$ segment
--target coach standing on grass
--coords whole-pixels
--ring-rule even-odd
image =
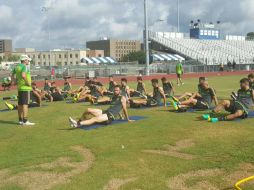
[[[177,84],[179,87],[181,83],[182,86],[184,84],[182,80],[182,76],[184,72],[183,66],[181,62],[182,61],[179,61],[176,66],[176,70],[177,80]]]
[[[20,58],[21,63],[17,65],[14,69],[12,73],[12,78],[14,79],[15,76],[17,84],[18,92],[18,109],[19,125],[22,125],[31,126],[36,124],[28,121],[28,106],[30,99],[30,91],[32,90],[31,83],[30,67],[29,66],[31,59],[26,55],[21,55]]]

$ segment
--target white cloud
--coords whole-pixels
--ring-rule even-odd
[[[15,47],[34,47],[38,49],[42,49],[64,47],[74,47],[79,48],[83,46],[86,40],[95,40],[102,36],[106,36],[114,38],[142,39],[143,21],[144,23],[143,12],[143,0],[47,0],[38,0],[34,1],[28,0],[0,0],[0,38],[7,37],[12,37]],[[180,6],[181,30],[188,33],[189,21],[200,19],[203,21],[211,21],[215,22],[218,20],[222,21],[221,27],[225,33],[236,34],[245,34],[253,29],[254,15],[254,0],[201,0],[180,0]],[[148,0],[149,10],[149,24],[152,29],[164,31],[175,30],[177,25],[177,0]],[[51,45],[49,45],[48,35],[47,14],[49,19],[51,38]],[[51,7],[50,11],[46,13],[41,12],[42,6]],[[165,22],[155,22],[159,19],[165,19]]]

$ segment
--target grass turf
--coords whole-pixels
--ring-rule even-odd
[[[217,189],[231,189],[236,179],[239,180],[254,171],[252,167],[243,166],[249,163],[253,163],[254,141],[254,121],[249,119],[238,122],[223,122],[214,124],[198,120],[202,112],[178,114],[166,111],[173,108],[159,108],[142,110],[130,109],[129,114],[149,117],[147,119],[135,122],[131,124],[127,123],[120,124],[116,127],[112,126],[89,131],[79,130],[69,130],[68,116],[78,117],[90,105],[84,104],[67,104],[63,102],[51,103],[46,107],[29,109],[29,118],[38,124],[32,128],[21,128],[14,124],[17,120],[17,113],[13,111],[0,113],[0,189],[11,190],[29,189],[27,184],[13,180],[6,182],[10,177],[31,171],[40,171],[33,166],[54,161],[61,157],[70,157],[73,162],[83,162],[82,156],[69,148],[77,145],[85,147],[93,153],[95,159],[90,169],[84,172],[70,176],[68,181],[54,184],[49,188],[59,190],[81,189],[96,190],[102,189],[113,179],[126,179],[134,177],[136,179],[122,186],[121,189],[128,190],[136,189],[149,190],[203,189],[201,182],[209,187],[213,186]],[[219,76],[209,78],[210,83],[216,90],[220,98],[228,98],[231,92],[238,89],[241,76],[225,77]],[[194,145],[178,151],[179,152],[194,155],[194,159],[186,160],[175,156],[145,153],[144,150],[167,150],[162,147],[167,144],[172,146],[185,139],[190,139]],[[174,180],[180,183],[185,177],[173,178],[195,171],[208,169],[218,169],[223,173],[199,177],[199,173],[186,178],[181,187],[175,185]],[[176,87],[176,95],[187,91],[194,92],[197,87],[197,79],[187,79],[184,86]],[[55,166],[48,171],[61,175],[71,169]],[[0,97],[16,93],[14,92],[1,93]],[[11,172],[10,176],[3,174],[6,169]],[[254,189],[252,185],[247,185],[244,189]],[[3,101],[1,102],[0,109],[5,109]],[[148,81],[147,86],[150,90],[150,85]]]

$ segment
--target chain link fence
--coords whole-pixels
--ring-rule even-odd
[[[144,75],[146,70],[146,65],[140,65],[136,63],[132,64],[124,63],[126,64],[112,65],[74,66],[54,67],[53,66],[55,75],[54,78],[62,79],[65,76],[70,76],[73,78],[79,79],[87,77],[95,77],[93,76],[102,77],[108,77],[109,75],[120,76],[125,76],[130,75],[135,76],[140,75]],[[222,68],[218,65],[202,65],[197,61],[193,60],[191,61],[187,61],[183,63],[185,73],[192,73],[213,72],[218,72]],[[170,74],[175,73],[176,66],[176,62],[165,63],[161,63],[157,62],[159,63],[154,63],[150,65],[150,74]],[[41,80],[45,78],[51,78],[52,67],[31,67],[31,73],[34,80]],[[254,64],[250,63],[248,64],[239,64],[234,67],[224,66],[223,71],[233,71],[254,70]],[[0,78],[7,77],[10,73],[10,71],[0,71]]]

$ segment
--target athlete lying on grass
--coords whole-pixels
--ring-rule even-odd
[[[112,96],[114,93],[114,89],[117,84],[114,80],[113,76],[111,76],[113,75],[109,76],[109,81],[108,88],[104,93],[104,95],[108,96]]]
[[[36,83],[32,83],[32,91],[30,93],[30,103],[28,105],[29,108],[34,107],[39,107],[41,106],[42,98],[43,96],[38,88],[37,89]],[[6,102],[5,103],[6,107],[10,110],[14,110],[18,109],[18,105],[13,104]]]
[[[234,120],[238,118],[244,119],[248,117],[248,109],[249,109],[253,106],[254,100],[254,90],[250,88],[249,83],[249,79],[245,78],[240,81],[240,90],[238,90],[237,95],[234,100],[225,100],[223,101],[213,110],[211,114],[204,114],[202,118],[211,122],[225,121],[229,121]],[[227,110],[226,111],[230,112],[230,114],[225,116],[216,117],[216,113],[217,114],[223,110]]]
[[[189,108],[193,108],[202,110],[206,110],[209,109],[213,101],[215,102],[215,106],[216,105],[218,104],[218,100],[214,89],[210,87],[209,86],[208,81],[206,81],[202,83],[199,93],[194,94],[192,97],[185,101],[176,101],[173,99],[172,98],[172,103],[175,109],[176,110],[180,112],[188,111],[185,109]]]
[[[114,95],[112,99],[112,106],[108,109],[104,111],[100,109],[98,109],[88,108],[87,111],[82,114],[82,118],[81,118],[77,121],[73,119],[70,116],[69,120],[71,127],[78,128],[82,126],[89,126],[97,123],[106,124],[104,125],[110,124],[114,121],[119,114],[120,114],[122,110],[124,114],[126,119],[130,122],[132,122],[133,121],[129,119],[127,108],[127,103],[126,99],[122,94],[121,96],[121,91],[120,86],[116,86],[114,91]]]
[[[248,75],[248,77],[250,84],[250,88],[254,89],[254,74],[252,73]]]
[[[177,98],[173,97],[172,97],[175,101],[179,101],[186,100],[192,97],[193,98],[195,97],[197,93],[201,93],[202,89],[202,85],[207,79],[204,77],[200,77],[199,79],[198,88],[198,92],[193,93],[187,92],[184,93],[184,94]]]
[[[146,89],[145,84],[143,81],[142,77],[138,76],[140,77],[137,77],[137,86],[136,90],[132,89],[130,89],[130,97],[136,97],[145,98],[147,93]]]
[[[158,79],[152,79],[151,82],[152,82],[153,90],[153,94],[149,96],[145,99],[137,99],[139,100],[132,99],[128,100],[130,101],[130,107],[134,108],[138,108],[143,106],[150,107],[155,107],[160,105],[162,101],[161,101],[163,98],[163,104],[166,108],[166,98],[162,87],[159,86],[159,84]]]

